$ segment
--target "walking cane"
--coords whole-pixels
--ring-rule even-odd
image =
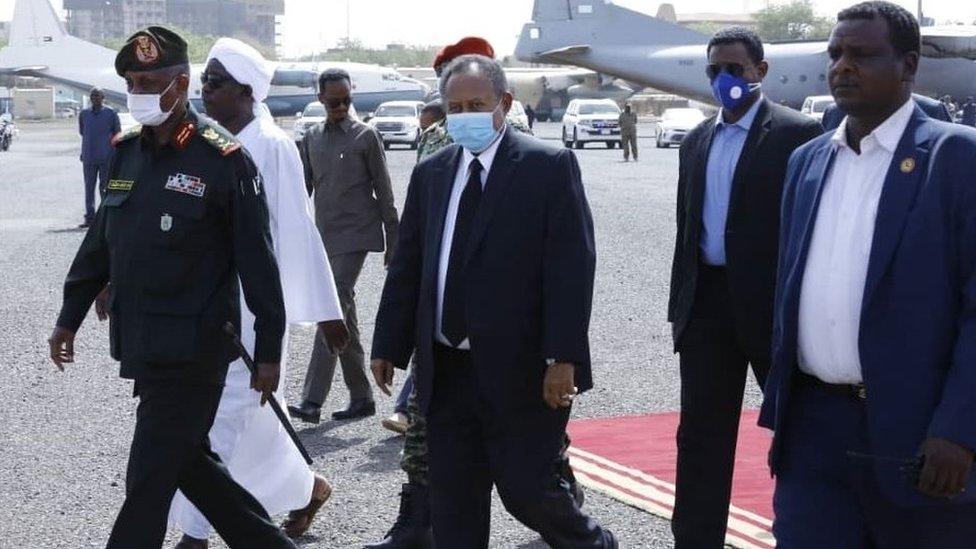
[[[272,393],[267,400],[269,404],[290,438],[297,448],[307,464],[312,465],[313,461],[294,429],[288,417],[282,409],[279,403]],[[227,322],[224,326],[224,331],[231,337],[245,364],[252,374],[256,374],[256,365],[241,341],[236,331],[235,327],[231,322]]]

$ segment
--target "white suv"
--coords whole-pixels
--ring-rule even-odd
[[[613,148],[620,145],[620,138],[619,117],[621,110],[613,100],[607,99],[574,99],[569,103],[562,120],[562,140],[566,147],[574,147],[580,150],[588,142],[604,142],[607,148]]]
[[[373,116],[368,122],[380,135],[384,143],[384,147],[388,149],[392,143],[407,144],[412,149],[417,149],[419,138],[421,132],[419,119],[424,103],[417,101],[391,101],[380,104]]]

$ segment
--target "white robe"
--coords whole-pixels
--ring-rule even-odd
[[[267,112],[254,118],[237,136],[253,159],[263,179],[270,216],[270,226],[282,284],[287,325],[343,319],[331,269],[312,216],[312,207],[306,191],[302,164],[295,144],[275,123]],[[260,407],[260,394],[250,388],[250,373],[241,359],[230,365],[224,389],[210,436],[212,449],[228,467],[233,478],[250,492],[271,515],[305,507],[311,499],[314,476],[269,406]],[[169,521],[194,538],[207,539],[211,528],[206,518],[178,491],[171,507]],[[244,345],[253,353],[255,341],[253,326],[255,318],[241,295],[241,334]],[[275,396],[285,408],[284,388],[288,336],[286,331],[282,347],[280,387]]]

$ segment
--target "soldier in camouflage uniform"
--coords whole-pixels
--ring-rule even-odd
[[[425,549],[433,547],[427,490],[428,465],[426,417],[419,410],[414,389],[408,399],[406,412],[409,419],[400,466],[408,474],[408,483],[402,486],[400,510],[395,523],[382,541],[365,546],[365,549]],[[464,38],[455,45],[445,47],[438,55],[434,63],[435,74],[440,78],[441,68],[458,56],[471,53],[494,57],[494,52],[490,45],[481,38]],[[442,118],[423,131],[418,142],[418,162],[454,143],[447,130],[446,119]],[[561,474],[570,485],[579,505],[583,504],[583,494],[570,469],[566,468]],[[506,122],[509,127],[525,134],[534,135],[529,127],[513,117],[508,117]],[[568,435],[565,442],[568,448],[569,442]]]

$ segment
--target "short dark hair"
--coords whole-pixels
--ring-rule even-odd
[[[324,90],[326,84],[330,82],[337,82],[345,80],[351,86],[352,85],[351,78],[348,72],[342,69],[335,68],[331,68],[322,72],[319,77],[318,82],[320,91]]]
[[[837,16],[838,21],[884,19],[887,23],[889,30],[889,39],[897,54],[901,55],[911,52],[921,52],[921,42],[919,25],[917,20],[909,11],[898,5],[884,1],[868,1],[854,5],[839,12]]]
[[[448,83],[452,77],[461,74],[481,74],[488,79],[497,98],[501,98],[508,90],[508,84],[505,72],[500,63],[492,58],[476,54],[468,54],[457,57],[444,68],[440,80],[440,92],[442,99],[447,97],[446,91]]]
[[[719,31],[711,38],[707,46],[706,55],[710,54],[711,49],[716,46],[740,43],[744,45],[751,60],[757,64],[764,60],[764,49],[762,41],[758,35],[753,31],[740,26],[726,28]]]
[[[438,100],[436,100],[428,103],[423,106],[421,113],[430,113],[440,119],[445,117],[445,111],[442,102]]]

